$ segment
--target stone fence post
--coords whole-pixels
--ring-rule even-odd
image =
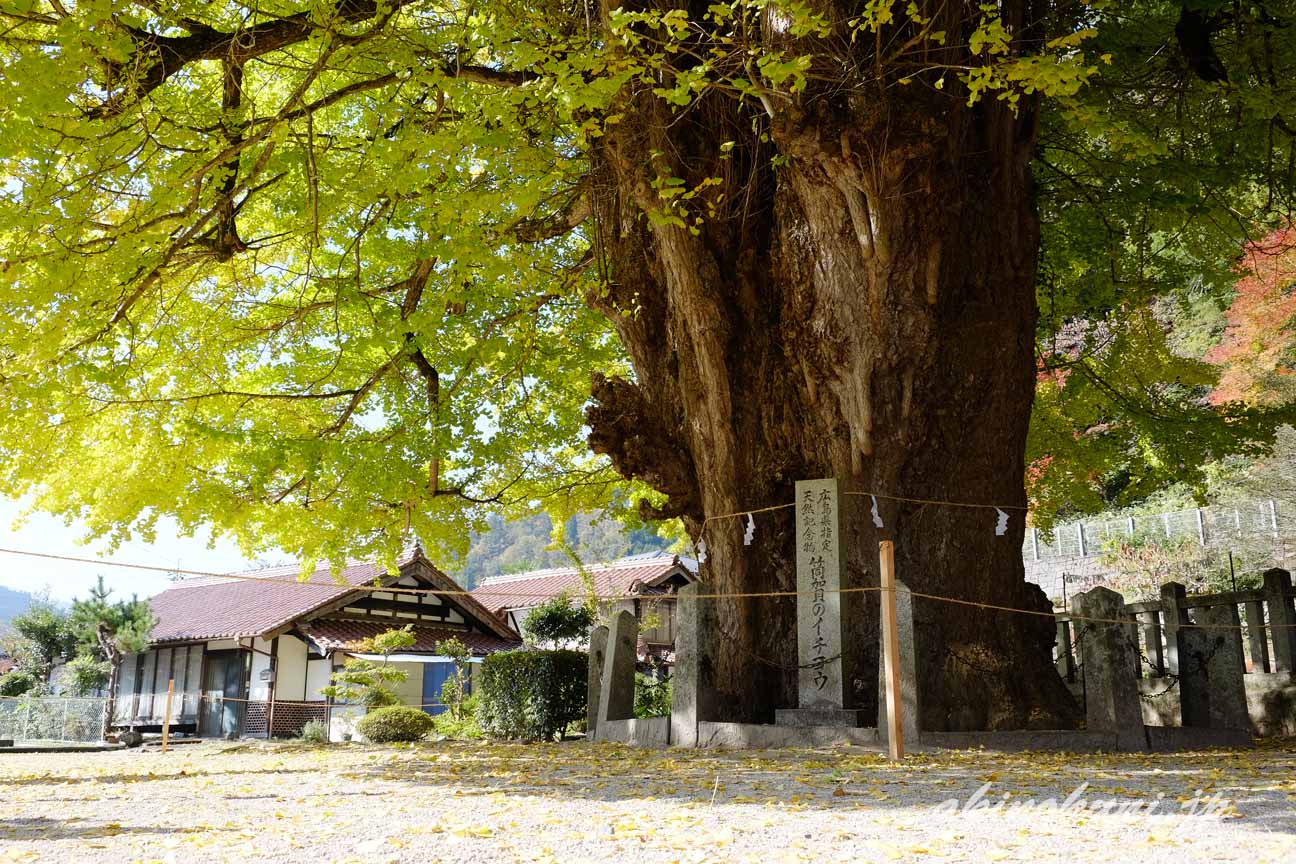
[[[1181,641],[1180,672],[1179,683],[1183,726],[1250,731],[1250,723],[1243,676],[1243,659],[1241,633],[1237,608],[1233,603],[1195,609],[1196,626],[1186,627],[1181,631],[1186,638]]]
[[[1183,647],[1180,629],[1189,623],[1187,612],[1180,604],[1186,597],[1186,587],[1177,582],[1168,582],[1161,587],[1162,621],[1166,645],[1164,657],[1164,673],[1170,675],[1178,675],[1180,671],[1180,658]]]
[[[600,716],[600,701],[609,630],[607,626],[599,625],[592,628],[589,639],[589,662],[587,684],[587,740],[593,741],[597,740],[598,721]]]
[[[1076,681],[1077,674],[1075,657],[1072,650],[1072,629],[1071,622],[1066,618],[1056,620],[1056,629],[1055,644],[1057,648],[1055,664],[1059,674],[1068,684]]]
[[[1292,590],[1292,577],[1288,571],[1274,567],[1263,574],[1263,585],[1269,612],[1270,631],[1274,648],[1273,667],[1276,672],[1296,673],[1296,613],[1293,609]]]
[[[710,591],[710,587],[699,583],[692,583],[680,589],[676,606],[677,625],[673,674],[670,743],[675,746],[696,747],[698,742],[698,722],[717,719],[715,708],[716,691],[714,678],[716,642],[715,603],[713,598],[696,596]]]
[[[1112,623],[1126,618],[1122,595],[1102,587],[1096,587],[1075,597],[1076,618],[1097,620],[1074,620],[1080,639],[1085,696],[1087,729],[1115,733],[1117,749],[1125,751],[1146,749],[1146,739],[1137,680],[1131,672],[1137,659],[1137,643],[1131,641],[1132,624]]]
[[[606,659],[602,671],[597,723],[600,727],[607,721],[625,720],[634,718],[634,700],[638,622],[631,612],[623,610],[612,616],[608,630]]]

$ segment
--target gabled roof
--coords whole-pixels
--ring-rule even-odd
[[[300,630],[323,651],[354,648],[361,641],[372,638],[400,624],[400,622],[342,620],[324,618],[312,621],[300,626]],[[435,651],[439,642],[452,637],[457,638],[474,654],[484,654],[516,648],[522,643],[517,637],[504,639],[492,634],[466,632],[444,627],[415,625],[411,628],[415,638],[415,645],[401,650],[417,653]]]
[[[209,639],[245,638],[273,633],[308,615],[338,605],[359,586],[389,585],[401,576],[393,576],[380,564],[352,561],[335,576],[327,566],[318,569],[305,580],[301,580],[299,565],[288,565],[230,574],[224,577],[201,577],[182,580],[149,600],[157,622],[150,639],[155,643]],[[415,573],[435,589],[458,592],[463,589],[429,563],[417,546],[396,559],[395,565],[402,575]],[[511,630],[472,597],[462,593],[447,599],[502,639],[517,638]]]
[[[612,562],[587,565],[583,572],[575,567],[553,568],[485,578],[472,592],[472,596],[497,615],[507,610],[530,608],[564,592],[575,599],[590,593],[586,577],[593,583],[594,594],[600,597],[637,597],[664,593],[663,583],[678,574],[691,583],[696,575],[681,558],[665,552],[653,552],[625,557]]]

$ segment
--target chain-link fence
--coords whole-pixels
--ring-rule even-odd
[[[102,727],[106,702],[105,698],[87,697],[79,698],[55,696],[36,697],[0,697],[0,739],[12,739],[16,744],[37,743],[88,743],[102,741]]]
[[[1115,519],[1060,523],[1049,530],[1031,529],[1027,531],[1023,549],[1024,561],[1101,556],[1111,543],[1126,540],[1147,541],[1192,539],[1204,547],[1217,546],[1222,548],[1260,543],[1277,548],[1296,535],[1296,523],[1289,504],[1267,499],[1211,507],[1122,517]],[[1277,561],[1286,555],[1283,551],[1274,553]]]

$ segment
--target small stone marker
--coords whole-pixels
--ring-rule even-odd
[[[672,702],[670,743],[675,746],[696,747],[698,742],[698,721],[716,720],[714,675],[715,663],[715,623],[714,598],[697,598],[698,593],[707,593],[708,587],[693,582],[678,591],[675,659],[672,681]]]
[[[1137,656],[1136,645],[1130,638],[1132,626],[1113,622],[1125,618],[1122,595],[1100,586],[1078,595],[1074,599],[1078,619],[1098,619],[1073,621],[1079,628],[1085,695],[1087,729],[1114,732],[1118,749],[1126,751],[1145,750],[1147,742],[1137,681],[1130,671]]]
[[[589,639],[589,663],[587,685],[587,740],[597,740],[597,733],[603,671],[605,664],[608,635],[608,627],[600,625],[592,628]]]
[[[843,672],[841,596],[840,538],[841,511],[836,478],[795,482],[798,666],[798,709],[781,709],[775,712],[778,725],[811,726],[862,726],[862,712],[846,708],[846,694]]]
[[[1243,676],[1241,632],[1236,606],[1228,604],[1195,609],[1198,627],[1183,628],[1192,635],[1185,654],[1180,657],[1180,682],[1183,725],[1221,729],[1251,730]]]
[[[601,726],[604,722],[634,718],[634,696],[638,626],[635,616],[625,609],[615,614],[609,624],[606,657],[602,674],[597,725]]]

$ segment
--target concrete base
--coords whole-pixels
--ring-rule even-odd
[[[775,722],[776,726],[795,727],[838,727],[861,728],[866,726],[866,712],[860,710],[831,708],[800,708],[796,709],[777,709],[775,713]]]
[[[994,752],[1166,752],[1224,748],[1247,748],[1253,746],[1252,737],[1246,730],[1147,726],[1138,731],[1123,735],[1101,730],[1032,730],[949,732],[922,731],[921,746],[906,745],[907,752],[920,752],[935,749],[981,749]],[[750,749],[807,748],[849,745],[884,752],[886,743],[874,727],[807,725],[793,726],[701,721],[697,723],[697,747],[711,748]],[[599,728],[598,741],[661,748],[670,745],[670,717],[609,721]]]
[[[738,749],[755,749],[797,747],[814,747],[847,744],[880,749],[876,728],[871,727],[785,726],[738,723],[708,722],[698,722],[698,739],[700,747],[724,747]]]
[[[1245,675],[1244,679],[1253,733],[1264,736],[1296,736],[1296,676],[1288,672],[1275,673],[1254,673]]]
[[[1296,675],[1284,673],[1248,673],[1243,676],[1252,735],[1265,736],[1296,736]],[[1169,677],[1140,678],[1144,722],[1150,727],[1173,727],[1182,725],[1182,717],[1179,689]]]
[[[125,749],[124,745],[109,743],[101,744],[62,744],[40,745],[18,745],[4,748],[3,753],[25,754],[40,753],[83,753],[115,751]]]
[[[1177,727],[1145,726],[1148,749],[1153,752],[1166,752],[1196,750],[1215,748],[1250,748],[1255,744],[1249,732],[1238,729],[1217,729],[1197,727]]]
[[[624,720],[602,720],[598,727],[597,738],[599,742],[623,743],[649,747],[665,747],[669,745],[671,728],[670,717],[665,716],[648,718],[639,718]]]
[[[982,749],[995,752],[1049,751],[1085,753],[1117,751],[1117,739],[1114,733],[1099,731],[1071,730],[1008,730],[998,731],[938,732],[922,731],[922,744],[927,747],[947,749]]]

